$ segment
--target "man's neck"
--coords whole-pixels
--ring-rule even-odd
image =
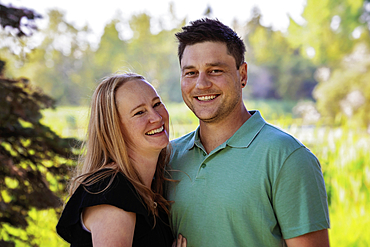
[[[200,121],[200,138],[201,142],[207,153],[209,153],[217,147],[229,139],[251,116],[251,114],[247,110],[244,105],[240,108],[242,109],[237,110],[232,113],[226,118],[219,122],[213,123],[209,123]]]

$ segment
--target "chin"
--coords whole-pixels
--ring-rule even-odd
[[[167,147],[169,143],[169,141],[166,141],[168,142],[164,142],[162,145],[158,145],[158,149],[162,150],[163,149]]]

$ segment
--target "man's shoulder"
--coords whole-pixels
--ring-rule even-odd
[[[194,138],[196,133],[196,131],[192,131],[192,132],[186,134],[173,140],[171,140],[171,144],[172,146],[176,146],[184,144],[184,143],[187,144],[191,141],[195,139]]]
[[[262,138],[263,141],[271,145],[276,145],[288,147],[289,146],[294,149],[301,147],[304,147],[304,144],[295,137],[289,133],[282,129],[274,125],[267,123],[262,130],[260,134]]]
[[[182,154],[183,154],[190,150],[194,145],[196,131],[191,131],[193,132],[188,133],[183,136],[180,137],[173,140],[171,140],[171,149],[172,157],[177,156],[181,153]]]

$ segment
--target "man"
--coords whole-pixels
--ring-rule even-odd
[[[324,181],[319,162],[311,152],[292,136],[265,122],[258,111],[247,111],[242,99],[242,90],[247,84],[247,65],[244,61],[245,46],[235,32],[217,20],[207,19],[200,19],[183,28],[182,32],[176,34],[179,44],[178,54],[181,68],[181,88],[184,101],[199,119],[199,127],[193,132],[173,141],[173,157],[170,164],[172,169],[171,175],[178,183],[168,183],[167,198],[174,201],[171,210],[171,223],[174,234],[182,234],[186,239],[189,246],[329,246],[328,234],[329,222],[327,199]]]

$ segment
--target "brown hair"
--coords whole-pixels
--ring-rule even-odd
[[[245,46],[241,38],[229,27],[220,22],[218,19],[203,18],[190,22],[190,25],[182,27],[182,31],[175,34],[176,37],[179,43],[178,46],[178,57],[181,66],[181,60],[186,46],[194,45],[194,44],[206,42],[220,42],[226,44],[228,53],[234,57],[236,64],[236,68],[239,69],[240,65],[242,65],[244,61],[244,54],[246,50]]]
[[[80,185],[88,186],[108,176],[113,175],[108,187],[112,182],[116,174],[120,171],[132,184],[150,213],[157,216],[156,203],[168,213],[169,202],[163,198],[163,188],[165,167],[170,156],[169,147],[163,149],[160,153],[151,189],[147,188],[144,184],[137,170],[129,159],[127,151],[127,145],[120,127],[121,123],[116,101],[116,90],[126,82],[134,80],[146,80],[143,76],[133,73],[128,73],[114,75],[104,78],[95,91],[92,97],[90,117],[86,140],[82,146],[82,152],[79,158],[76,174],[76,176],[72,179],[69,190],[70,197]],[[114,164],[113,168],[105,170],[99,173],[95,176],[90,176],[102,169],[109,167]]]

